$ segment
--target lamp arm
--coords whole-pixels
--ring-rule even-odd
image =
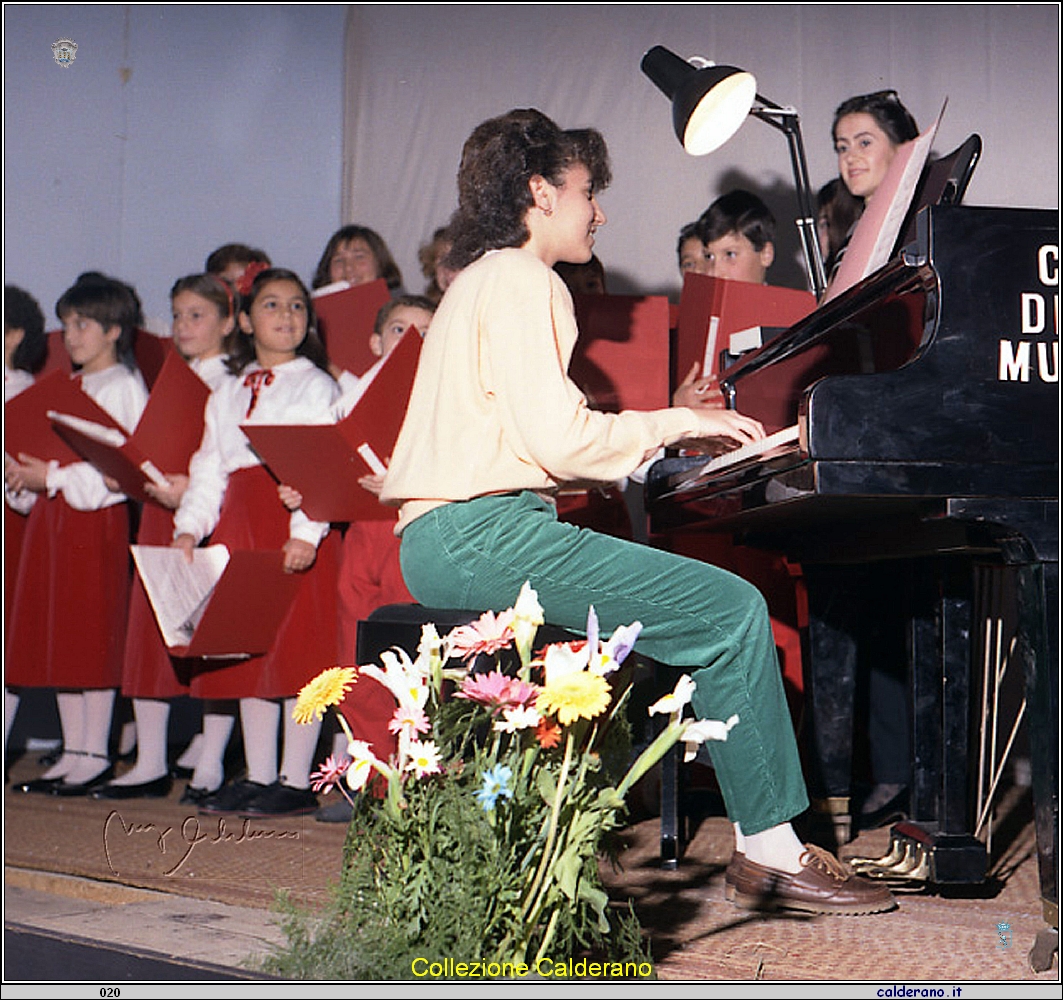
[[[751,115],[781,131],[786,135],[789,149],[798,205],[797,223],[808,274],[809,284],[817,299],[821,298],[826,288],[826,275],[816,231],[815,216],[805,154],[798,115],[795,109],[780,107],[757,94],[757,101],[761,104],[750,111]]]

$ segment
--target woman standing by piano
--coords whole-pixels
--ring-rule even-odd
[[[919,131],[915,119],[899,99],[895,90],[885,90],[869,94],[855,96],[843,102],[836,108],[832,130],[832,139],[838,162],[839,177],[850,194],[864,205],[872,198],[883,180],[899,146],[918,137]],[[836,254],[833,261],[833,269],[837,268],[852,233],[851,229],[841,247],[830,247]]]
[[[888,889],[852,874],[824,851],[801,844],[789,823],[808,803],[764,600],[751,585],[715,567],[557,521],[551,495],[561,482],[612,482],[628,475],[660,447],[688,440],[730,446],[763,438],[760,424],[733,411],[678,409],[613,414],[594,412],[566,373],[577,335],[572,299],[553,264],[588,262],[596,229],[606,221],[596,195],[611,179],[604,141],[595,130],[563,130],[536,110],[517,110],[479,125],[464,146],[458,178],[459,206],[450,230],[455,243],[448,263],[462,270],[444,295],[424,346],[404,425],[393,453],[381,500],[400,505],[401,561],[408,588],[424,605],[500,611],[529,579],[551,624],[581,632],[589,604],[594,604],[604,632],[636,619],[644,624],[636,649],[665,664],[696,669],[693,705],[699,718],[740,718],[726,742],[713,744],[711,752],[736,835],[736,853],[726,877],[737,901],[822,913],[871,913],[894,908]]]
[[[905,817],[907,811],[910,763],[905,649],[899,608],[905,586],[895,564],[880,564],[874,567],[804,567],[810,602],[811,654],[835,663],[839,657],[852,658],[867,679],[867,731],[872,786],[860,805],[859,828],[871,829]],[[841,181],[848,192],[864,206],[877,192],[900,145],[919,137],[918,125],[895,91],[887,90],[849,98],[837,107],[831,132]],[[833,260],[836,270],[852,232],[852,228]]]

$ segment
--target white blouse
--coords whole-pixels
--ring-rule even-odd
[[[120,362],[103,370],[81,376],[81,388],[128,433],[133,431],[140,419],[148,398],[147,388],[139,372],[131,370]],[[105,484],[103,476],[92,464],[81,462],[60,466],[54,462],[49,465],[46,482],[48,496],[52,497],[61,492],[68,505],[79,510],[98,510],[126,501],[125,493],[110,491]]]
[[[320,424],[333,422],[331,411],[340,391],[332,377],[305,358],[297,357],[291,361],[271,368],[272,380],[254,392],[248,377],[265,370],[253,363],[238,375],[226,375],[212,393],[207,405],[203,440],[190,465],[190,483],[175,514],[174,537],[188,533],[199,542],[210,534],[217,525],[229,476],[239,470],[262,464],[239,426],[244,423],[281,424]],[[291,514],[290,536],[317,545],[328,531],[327,523],[310,521],[301,510]]]

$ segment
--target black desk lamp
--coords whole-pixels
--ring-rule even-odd
[[[736,132],[749,114],[785,133],[788,142],[798,202],[797,222],[811,287],[818,300],[826,289],[826,277],[817,237],[811,190],[797,111],[791,107],[782,107],[758,95],[754,75],[736,67],[684,60],[661,46],[655,46],[646,53],[641,62],[641,69],[672,102],[674,129],[683,146],[690,155],[705,155],[720,147]]]

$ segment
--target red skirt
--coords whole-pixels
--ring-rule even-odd
[[[4,567],[5,571],[4,596],[4,625],[6,634],[10,621],[10,617],[16,585],[24,535],[28,515],[21,515],[5,504],[4,509]]]
[[[171,699],[189,694],[189,684],[194,661],[170,656],[163,639],[139,575],[134,573],[129,607],[128,626],[122,673],[122,693],[131,698]],[[143,545],[169,545],[173,537],[173,512],[153,503],[145,503],[142,511],[137,540]]]
[[[280,698],[294,696],[312,677],[337,663],[336,593],[339,537],[331,533],[321,543],[313,566],[306,572],[298,595],[281,624],[272,647],[265,655],[236,660],[197,660],[191,682],[191,693],[198,698]],[[218,524],[211,537],[211,544],[224,544],[233,549],[281,549],[289,537],[289,514],[277,497],[277,484],[263,466],[236,471],[229,479]]]
[[[404,582],[399,559],[400,540],[394,533],[395,521],[391,520],[351,522],[343,539],[338,585],[339,649],[341,663],[355,664],[358,621],[365,619],[376,608],[389,604],[416,603]]]
[[[122,503],[94,511],[75,511],[60,495],[50,500],[40,497],[28,518],[12,607],[6,653],[6,684],[13,686],[42,687],[61,689],[106,689],[120,686],[130,587],[129,524],[128,504]]]

